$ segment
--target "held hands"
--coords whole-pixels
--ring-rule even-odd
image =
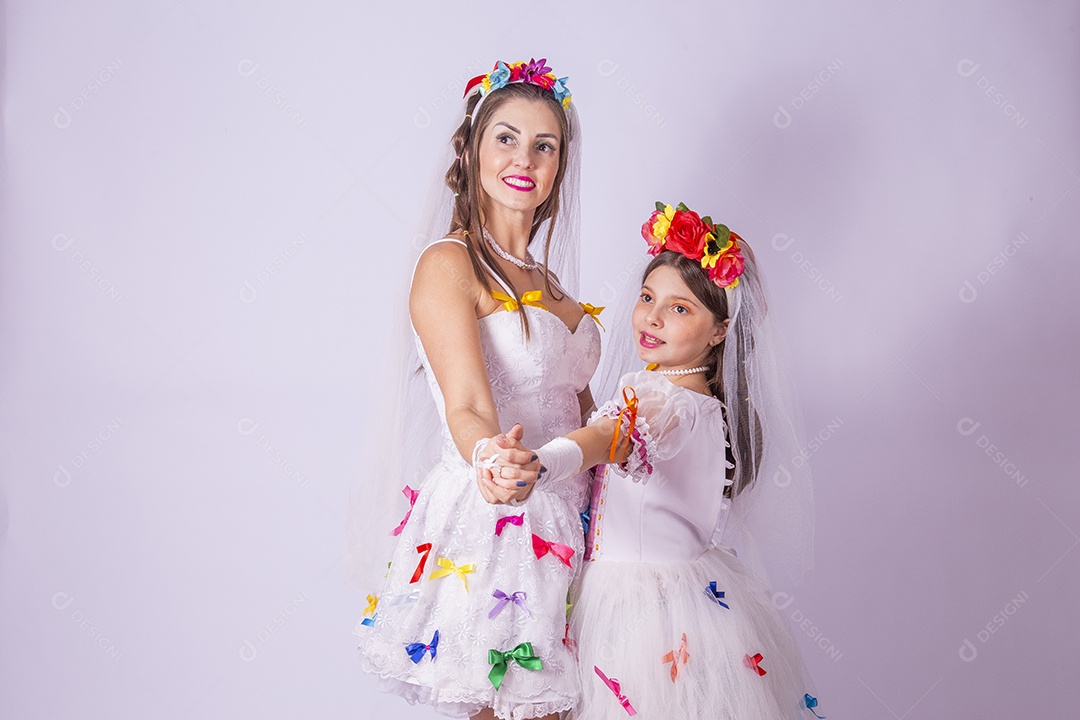
[[[509,432],[492,438],[480,453],[479,459],[484,461],[494,459],[497,464],[494,468],[478,468],[478,487],[483,498],[488,502],[494,504],[503,504],[523,501],[531,492],[534,484],[541,475],[543,471],[535,453],[521,444],[523,429],[520,424],[515,424]]]

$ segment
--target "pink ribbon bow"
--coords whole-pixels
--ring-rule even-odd
[[[598,667],[594,665],[594,670],[608,688],[613,692],[620,703],[630,716],[636,715],[636,711],[626,697],[621,692],[620,682],[614,678],[608,678]]]
[[[518,526],[522,526],[523,523],[524,511],[518,515],[514,515],[501,517],[497,520],[495,530],[495,535],[500,537],[503,530],[507,524],[512,524]]]
[[[412,510],[419,495],[419,491],[413,490],[407,484],[402,491],[409,501],[410,505],[410,509],[409,509],[400,523],[390,534],[393,536],[398,536],[403,530],[411,515]]]
[[[762,653],[757,653],[753,656],[745,655],[745,664],[757,672],[759,676],[764,676],[767,671],[759,666],[759,664],[763,658]]]
[[[683,632],[681,643],[678,651],[670,651],[663,656],[662,662],[666,663],[671,662],[670,676],[673,683],[675,682],[678,675],[679,666],[685,666],[690,657],[687,651],[687,636]]]
[[[553,542],[549,542],[541,538],[537,534],[532,534],[532,542],[534,553],[538,559],[543,557],[549,552],[559,558],[563,563],[572,568],[570,559],[574,553],[573,548],[563,544]]]

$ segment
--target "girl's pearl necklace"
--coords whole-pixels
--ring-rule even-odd
[[[697,367],[684,369],[658,370],[652,370],[656,373],[667,376],[680,376],[706,372],[709,370],[709,366],[701,366]]]
[[[485,227],[482,233],[492,249],[498,256],[520,268],[526,270],[534,270],[539,267],[534,258],[526,250],[526,259],[523,261],[512,255],[499,246]]]

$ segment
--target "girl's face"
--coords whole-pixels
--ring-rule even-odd
[[[713,314],[693,293],[682,279],[677,269],[669,266],[659,266],[646,278],[632,316],[632,323],[639,357],[647,363],[656,363],[663,369],[675,369],[695,367],[704,364],[712,347],[720,342],[726,333],[727,321],[717,323]]]
[[[562,140],[558,121],[552,109],[542,102],[516,98],[501,105],[492,117],[479,146],[479,166],[480,182],[486,196],[485,206],[498,205],[510,210],[522,212],[534,212],[551,194],[558,171]]]

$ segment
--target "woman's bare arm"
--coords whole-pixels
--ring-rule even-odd
[[[481,348],[477,311],[484,289],[475,275],[466,249],[456,243],[437,243],[423,253],[416,268],[410,293],[410,315],[445,403],[446,421],[459,454],[471,464],[473,449],[478,440],[499,435],[498,417]],[[520,497],[520,491],[487,488],[480,483],[480,491],[489,502],[505,502]]]

